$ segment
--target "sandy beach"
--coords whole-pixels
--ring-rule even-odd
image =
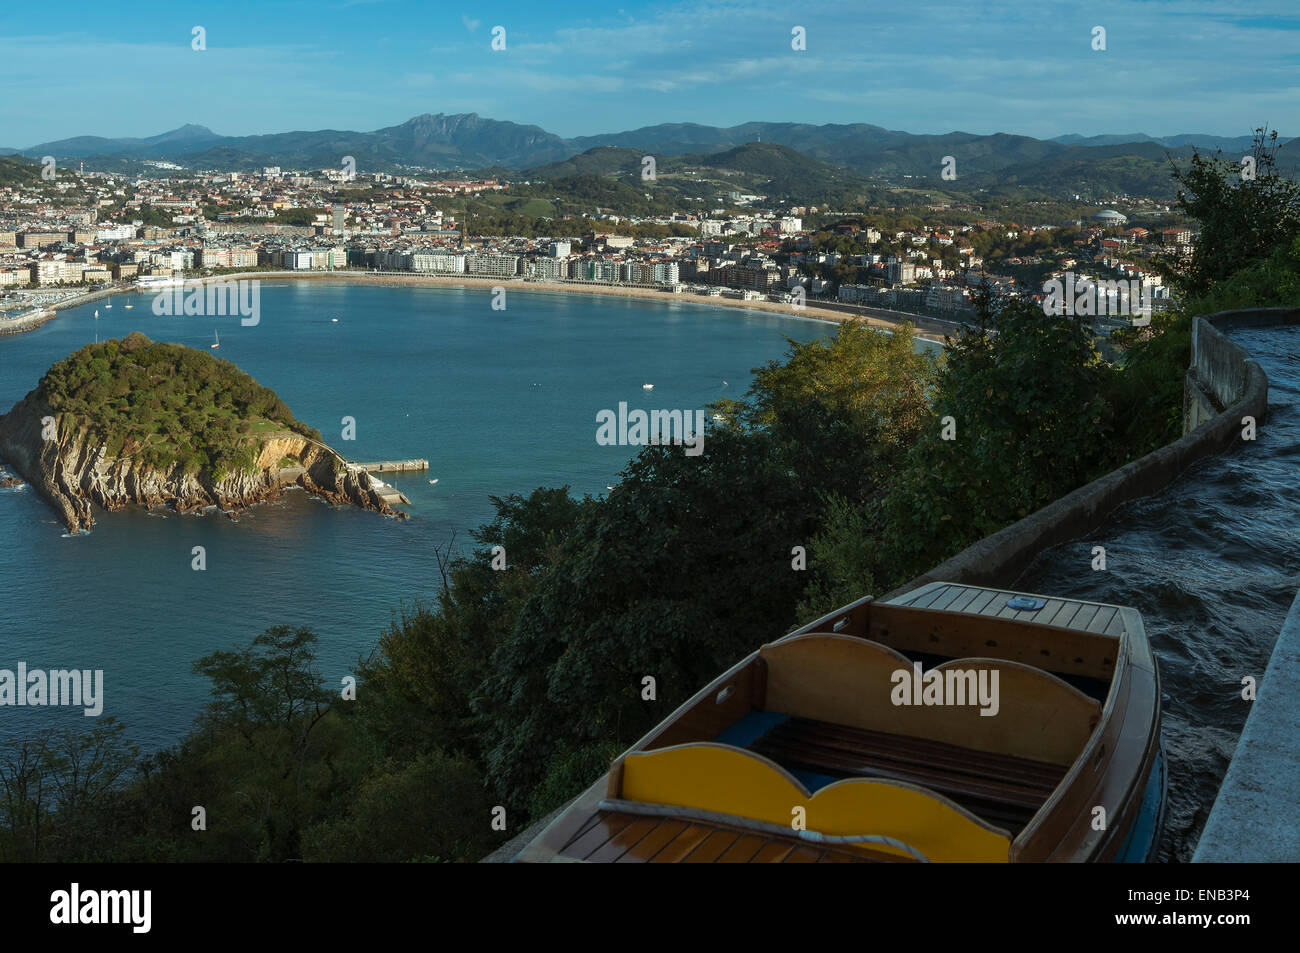
[[[427,275],[358,271],[309,272],[257,271],[186,279],[186,284],[249,279],[268,281],[307,281],[416,286],[478,288],[489,289],[500,286],[510,291],[590,294],[732,308],[778,314],[783,316],[836,323],[856,322],[889,331],[908,320],[914,325],[916,336],[939,343],[956,332],[958,325],[931,317],[817,302],[800,308],[764,300],[747,300],[643,287],[580,282],[552,282],[458,275]],[[130,286],[88,292],[50,306],[53,312],[85,304],[114,294],[149,293]],[[30,330],[57,316],[52,313],[18,327],[5,327],[10,322],[0,322],[0,335]]]

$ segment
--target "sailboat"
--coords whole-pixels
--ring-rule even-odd
[[[215,341],[211,346],[210,344],[210,349],[220,349],[219,335],[214,329],[214,335]]]

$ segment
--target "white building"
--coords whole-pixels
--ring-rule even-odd
[[[463,274],[466,270],[466,256],[454,254],[435,252],[417,252],[410,255],[409,269],[418,272]]]
[[[510,277],[519,274],[519,264],[521,260],[519,256],[512,255],[485,253],[466,254],[465,259],[466,273],[474,275],[482,275],[498,277]]]

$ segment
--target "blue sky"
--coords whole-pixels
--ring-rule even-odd
[[[1300,5],[1293,0],[1058,3],[1027,0],[785,2],[760,0],[576,3],[433,3],[410,0],[243,0],[30,3],[8,0],[0,12],[0,146],[21,148],[72,135],[148,136],[194,121],[227,135],[328,128],[368,130],[394,125],[423,112],[464,112],[537,125],[562,136],[610,132],[667,121],[730,125],[746,121],[866,122],[916,133],[1008,132],[1047,137],[1069,132],[1244,135],[1264,121],[1285,135],[1300,134]],[[807,51],[791,50],[791,28],[806,27]],[[1106,51],[1091,50],[1093,26],[1106,27]],[[491,29],[505,27],[506,51],[491,51]],[[206,29],[206,51],[191,49],[193,26]]]

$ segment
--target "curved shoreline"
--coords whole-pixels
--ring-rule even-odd
[[[853,322],[884,330],[891,330],[907,322],[913,323],[915,337],[942,345],[946,336],[951,336],[958,326],[930,317],[899,312],[897,320],[811,304],[797,310],[789,305],[772,302],[697,295],[690,292],[671,292],[654,288],[594,283],[531,281],[514,278],[402,274],[361,271],[301,272],[265,272],[251,271],[184,279],[186,284],[233,280],[316,281],[330,283],[355,283],[392,286],[483,288],[503,287],[526,292],[577,293],[706,306],[714,306],[774,314],[784,317],[838,324]],[[114,287],[76,296],[50,306],[50,314],[22,327],[6,328],[0,322],[0,335],[21,333],[41,326],[56,317],[58,311],[86,304],[116,294],[148,294],[150,290],[133,287]]]
[[[115,294],[139,292],[134,288],[108,288],[97,290],[87,291],[50,305],[45,308],[48,313],[37,319],[24,322],[10,320],[0,321],[0,336],[13,335],[36,329],[57,317],[60,310],[87,304]]]

